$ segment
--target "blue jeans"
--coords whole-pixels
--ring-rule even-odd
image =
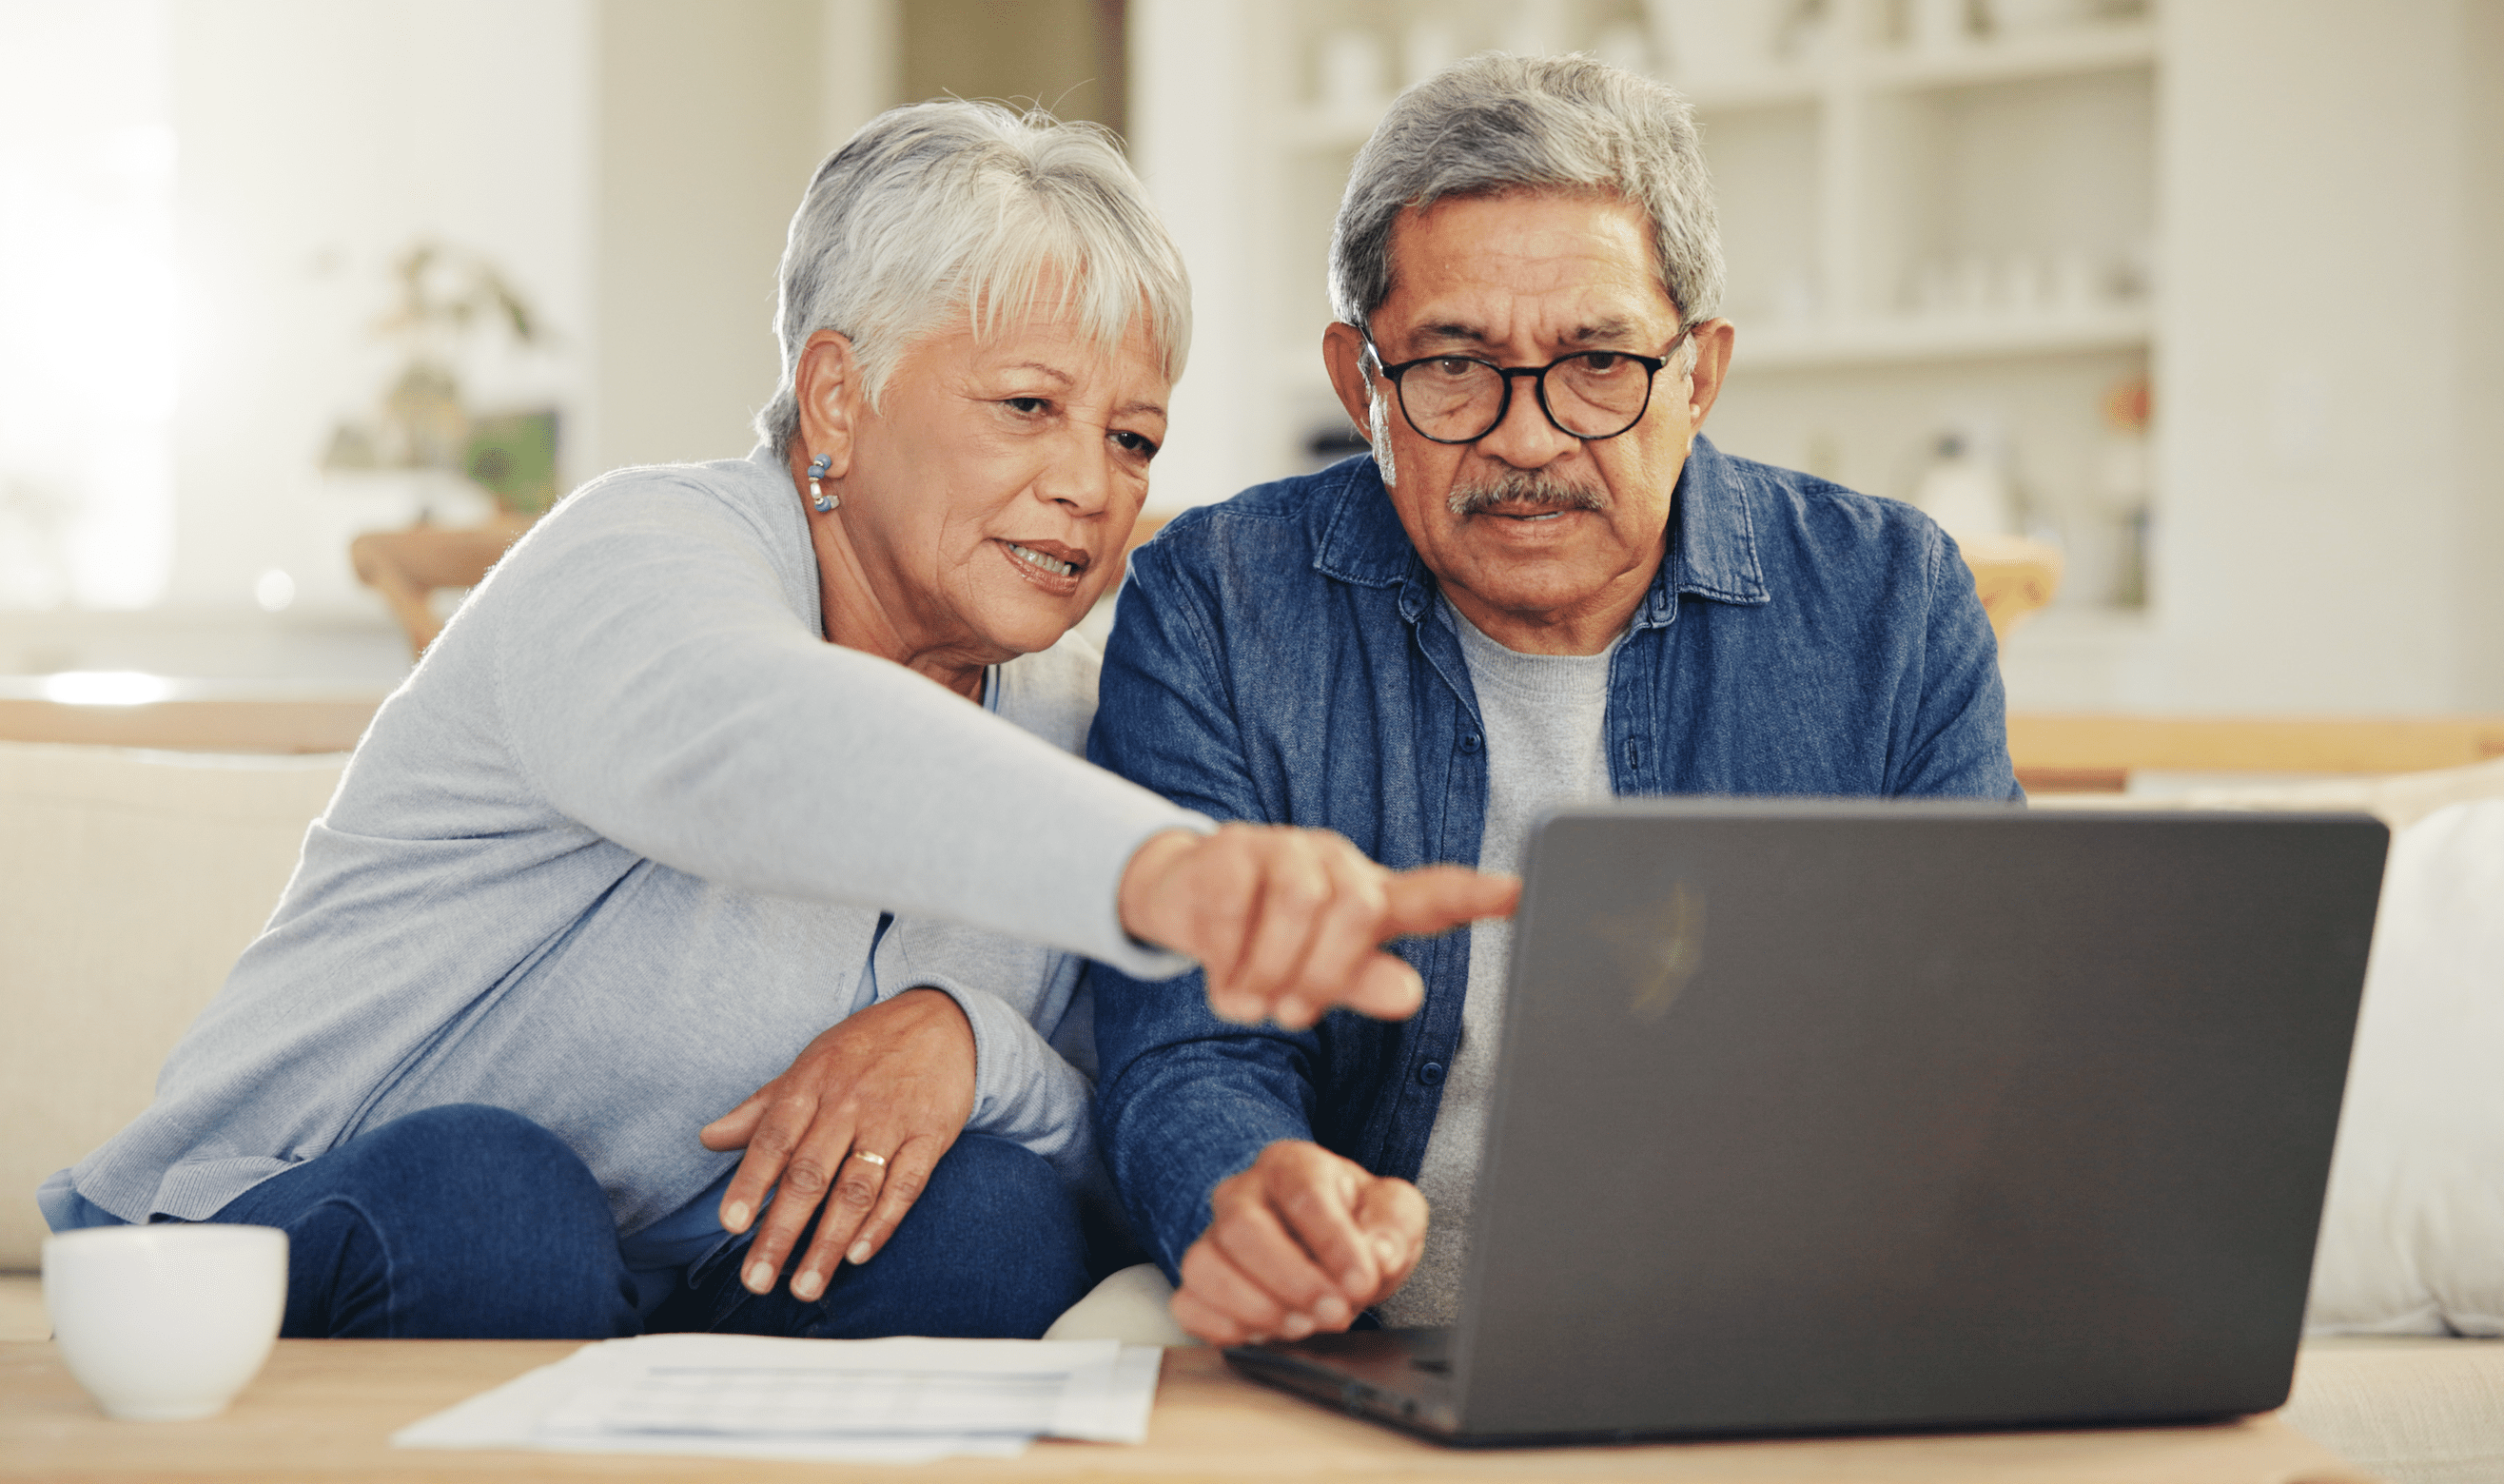
[[[360,1136],[236,1197],[214,1221],[278,1226],[291,1236],[289,1295],[281,1333],[289,1337],[610,1338],[643,1330],[605,1193],[586,1166],[564,1143],[521,1115],[491,1107],[453,1104],[410,1115]],[[968,1134],[940,1161],[921,1198],[870,1264],[843,1266],[817,1302],[797,1302],[783,1282],[769,1295],[749,1295],[736,1283],[744,1242],[704,1265],[652,1318],[648,1329],[853,1338],[902,1333],[1032,1338],[1087,1291],[1086,1245],[1072,1198],[1049,1165],[1020,1145]]]

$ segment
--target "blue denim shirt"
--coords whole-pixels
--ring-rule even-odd
[[[1089,754],[1096,762],[1212,817],[1333,828],[1390,868],[1478,859],[1488,786],[1481,724],[1460,642],[1370,460],[1359,458],[1181,515],[1132,557],[1103,670]],[[1698,436],[1674,498],[1668,553],[1612,663],[1605,741],[1616,794],[2021,797],[2007,753],[1996,643],[1968,572],[1950,538],[1918,510],[1781,468],[1723,455]],[[1096,965],[1099,1144],[1141,1237],[1168,1275],[1210,1219],[1208,1193],[1276,1139],[1311,1139],[1377,1173],[1415,1177],[1461,1028],[1471,935],[1458,932],[1395,946],[1424,978],[1424,1008],[1401,1024],[1338,1012],[1306,1034],[1226,1024],[1207,1011],[1199,977],[1146,983]]]

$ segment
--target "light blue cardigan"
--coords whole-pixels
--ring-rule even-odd
[[[365,736],[268,925],[170,1056],[147,1113],[39,1193],[55,1228],[98,1219],[206,1218],[258,1182],[398,1116],[450,1102],[486,1102],[522,1112],[561,1137],[589,1164],[628,1237],[700,1198],[739,1157],[701,1149],[696,1131],[783,1070],[808,1041],[877,993],[939,986],[965,1008],[978,1047],[974,1129],[1022,1142],[1080,1183],[1094,1168],[1087,1077],[1047,1043],[1071,1016],[1078,952],[1160,976],[1188,966],[1127,936],[1114,907],[1120,872],[1152,833],[1206,821],[1077,760],[1095,706],[1097,654],[1078,637],[995,671],[995,717],[896,665],[822,641],[817,571],[801,503],[784,472],[764,449],[742,461],[621,470],[584,488],[539,524],[473,594]]]

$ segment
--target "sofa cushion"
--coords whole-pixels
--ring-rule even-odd
[[[2314,1331],[2504,1335],[2504,798],[2447,805],[2394,838],[2376,929],[2313,1279],[2308,1323]]]
[[[2044,796],[2036,807],[2062,809],[2359,810],[2376,813],[2394,829],[2313,1280],[2307,1326],[2313,1333],[2504,1334],[2504,759],[2463,767],[2383,777],[2210,785],[2155,800],[2135,796]]]
[[[85,1156],[145,1108],[168,1050],[222,984],[228,968],[271,914],[294,868],[307,825],[328,806],[346,757],[248,757],[0,742],[0,972],[8,1030],[0,1043],[0,1269],[35,1268],[45,1228],[32,1192],[46,1176]]]
[[[1200,1343],[1181,1329],[1169,1310],[1175,1289],[1153,1263],[1141,1263],[1120,1269],[1099,1282],[1091,1293],[1062,1314],[1042,1337],[1048,1340],[1084,1340],[1114,1339],[1130,1345],[1187,1346]]]
[[[2396,833],[2449,804],[2504,798],[2504,757],[2476,764],[2416,773],[2294,780],[2263,777],[2241,782],[2211,775],[2191,786],[2153,796],[2144,793],[2037,794],[2029,800],[2035,809],[2081,811],[2166,809],[2286,811],[2354,811],[2375,813]]]

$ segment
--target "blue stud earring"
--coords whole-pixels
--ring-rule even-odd
[[[819,454],[813,459],[806,470],[813,506],[819,513],[830,513],[840,505],[840,497],[826,495],[820,485],[820,480],[825,477],[831,467],[831,455]]]

